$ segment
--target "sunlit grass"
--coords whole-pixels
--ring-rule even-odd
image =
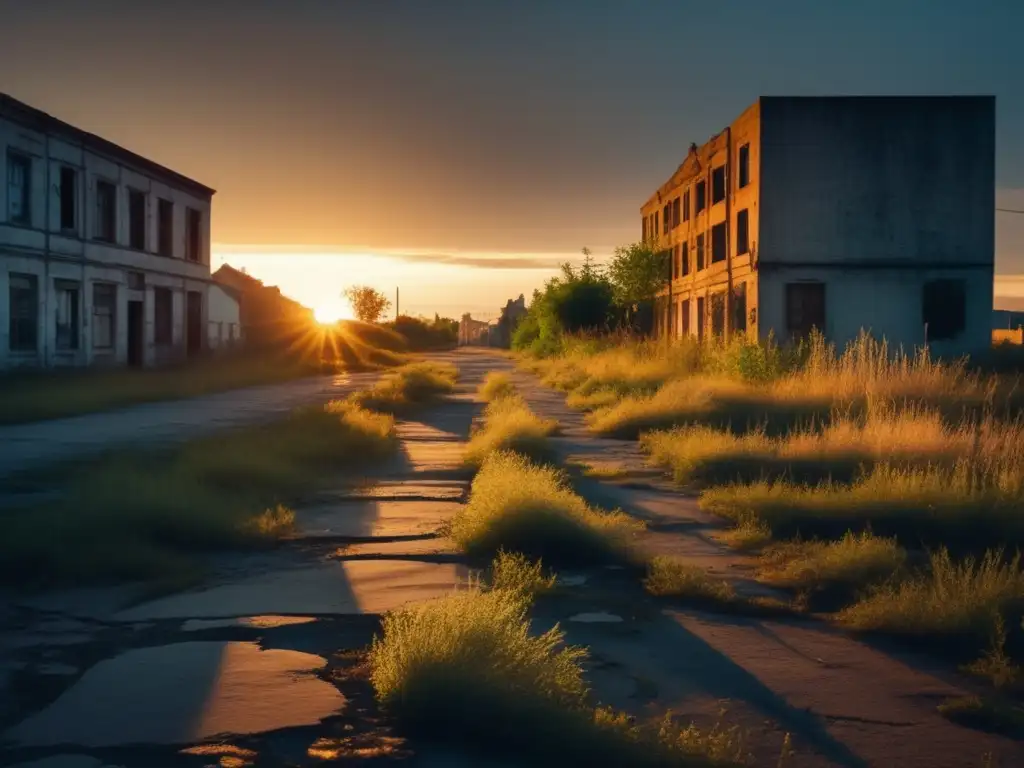
[[[380,704],[410,732],[465,747],[475,747],[508,757],[518,757],[569,765],[626,765],[644,768],[695,765],[735,765],[747,758],[741,731],[718,727],[708,731],[676,723],[668,714],[660,724],[635,724],[625,714],[591,706],[583,669],[586,651],[565,643],[565,635],[557,625],[539,634],[532,630],[529,616],[530,598],[523,590],[471,588],[434,601],[403,608],[384,616],[381,635],[374,639],[369,655],[370,677]]]
[[[654,596],[683,598],[710,603],[729,603],[736,599],[735,589],[726,581],[712,576],[703,568],[690,564],[679,558],[663,557],[655,557],[649,564],[643,587]]]
[[[526,458],[517,454],[500,452],[488,456],[473,481],[469,501],[453,518],[450,535],[457,544],[473,557],[490,557],[502,550],[522,553],[555,565],[618,562],[627,556],[630,537],[643,527],[641,523],[621,512],[604,512],[591,507],[569,487],[563,474],[552,467],[534,465]]]
[[[939,641],[950,641],[978,649],[991,637],[997,617],[1011,613],[1019,616],[1024,594],[1024,576],[1019,555],[1006,559],[1001,551],[993,550],[978,558],[970,557],[956,562],[944,548],[931,554],[929,568],[900,581],[888,582],[840,613],[838,619],[841,624],[854,629]]]
[[[495,400],[516,394],[516,389],[509,374],[502,372],[492,372],[487,374],[478,389],[478,394],[483,401],[487,402],[491,402]]]
[[[519,553],[499,551],[490,568],[490,586],[494,589],[507,590],[532,596],[545,593],[554,588],[557,576],[544,570],[542,560],[532,560]]]
[[[457,368],[451,365],[425,361],[406,364],[385,373],[374,387],[351,396],[352,401],[365,408],[386,413],[402,414],[421,406],[433,402],[454,390],[458,374]]]
[[[515,395],[509,395],[492,401],[486,406],[482,425],[475,429],[466,448],[465,461],[470,466],[479,467],[489,455],[499,451],[513,451],[536,461],[550,461],[555,454],[548,438],[557,430],[558,425],[555,420],[542,419],[534,413],[523,399]]]
[[[329,479],[333,473],[384,457],[395,447],[392,417],[366,412],[348,403],[334,402],[322,408],[303,408],[278,421],[197,439],[172,449],[120,452],[67,470],[59,499],[34,508],[22,509],[8,517],[0,544],[0,581],[25,587],[131,579],[164,578],[193,568],[195,552],[266,544],[290,533],[294,519],[289,503]]]
[[[884,582],[894,577],[903,567],[907,558],[906,552],[892,539],[875,536],[868,532],[857,534],[848,533],[836,541],[805,541],[784,543],[770,549],[762,556],[759,579],[775,585],[803,590],[815,590],[836,593],[845,598],[864,588]]]
[[[963,460],[951,467],[937,466],[909,469],[880,464],[850,485],[827,481],[816,485],[802,485],[780,480],[733,484],[705,489],[700,499],[701,508],[737,521],[753,518],[767,525],[778,538],[797,535],[837,538],[849,530],[859,532],[869,528],[881,536],[896,536],[905,546],[945,543],[961,551],[1024,542],[1024,467],[1012,459],[1005,463],[998,459],[980,470]]]

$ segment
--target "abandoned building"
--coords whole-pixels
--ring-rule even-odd
[[[104,139],[74,127],[6,95],[0,94],[0,177],[6,181],[0,188],[0,357],[0,368],[105,365],[159,365],[201,353],[209,345],[208,308],[211,203],[214,190]],[[230,297],[222,297],[217,306],[230,304]]]
[[[995,99],[989,96],[901,97],[763,97],[702,146],[693,145],[682,164],[642,207],[642,239],[668,251],[671,273],[657,299],[657,333],[674,337],[741,334],[784,341],[804,336],[814,327],[841,348],[863,330],[908,349],[927,343],[937,355],[967,353],[989,347],[993,300]]]
[[[312,310],[282,294],[278,286],[269,286],[240,269],[224,264],[211,275],[216,286],[236,297],[240,310],[238,314],[242,335],[249,347],[265,347],[291,343],[294,338],[305,333],[315,320]]]

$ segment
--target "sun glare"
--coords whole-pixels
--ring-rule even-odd
[[[349,304],[342,300],[334,300],[317,305],[314,309],[314,316],[317,322],[326,325],[330,325],[340,321],[353,319],[354,315]]]

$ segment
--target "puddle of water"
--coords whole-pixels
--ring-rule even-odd
[[[588,613],[581,613],[570,617],[570,621],[585,623],[619,623],[623,621],[622,617],[606,612],[590,612]]]
[[[185,632],[198,631],[209,629],[240,627],[245,628],[270,629],[285,626],[311,623],[316,621],[316,617],[300,616],[262,615],[258,616],[218,619],[192,619],[184,622],[180,629]]]
[[[78,745],[88,747],[107,747],[137,744],[191,744],[223,734],[253,734],[284,728],[314,725],[345,708],[345,700],[335,687],[310,674],[326,665],[320,656],[284,650],[262,650],[253,642],[187,642],[170,645],[130,650],[95,665],[55,702],[3,734],[3,738],[25,746]]]
[[[587,575],[571,575],[569,576],[559,576],[557,579],[557,584],[561,586],[574,587],[583,586],[587,581]]]

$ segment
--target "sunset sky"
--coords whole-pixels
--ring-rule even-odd
[[[866,0],[856,3],[744,0],[717,3],[556,0],[483,1],[213,0],[164,3],[115,0],[0,0],[0,90],[213,186],[214,267],[226,260],[313,306],[330,300],[352,282],[401,291],[403,312],[492,314],[507,299],[530,291],[585,245],[599,257],[639,236],[639,206],[674,170],[690,146],[720,130],[761,94],[896,93],[989,93],[997,95],[997,204],[1024,210],[1024,5],[998,0]],[[997,214],[997,294],[1023,296],[1024,254],[1024,215]]]

